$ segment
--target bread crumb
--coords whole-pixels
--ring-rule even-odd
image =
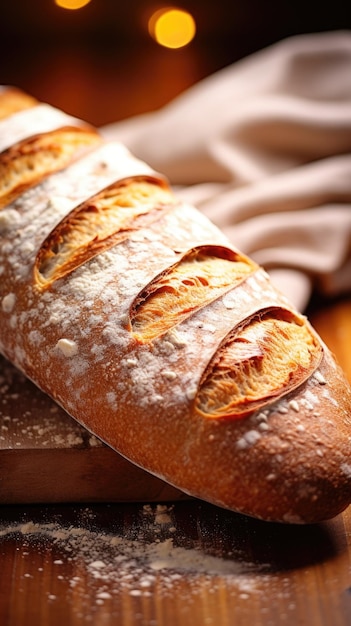
[[[103,561],[96,560],[98,561],[93,561],[93,562],[89,564],[89,567],[97,569],[101,569],[107,566],[106,565]]]
[[[300,410],[298,402],[295,400],[291,400],[289,403],[289,407],[296,412],[300,412],[298,411]]]
[[[242,437],[237,441],[236,446],[239,449],[245,449],[250,447],[256,443],[261,438],[261,434],[256,430],[250,430]]]
[[[16,297],[14,293],[10,293],[3,297],[1,305],[4,312],[5,313],[11,313],[13,310],[15,305]]]
[[[61,351],[66,357],[71,357],[77,354],[78,352],[78,347],[75,341],[72,340],[67,338],[61,338],[57,343],[55,347]]]
[[[316,370],[314,374],[314,378],[318,381],[319,384],[324,385],[326,384],[326,381],[324,377],[320,371],[318,370]]]

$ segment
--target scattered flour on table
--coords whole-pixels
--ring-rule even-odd
[[[52,400],[38,389],[13,366],[0,356],[0,449],[6,449],[35,447],[40,448],[71,448],[75,447],[84,448],[94,448],[103,446],[102,442],[71,418]]]
[[[70,589],[76,594],[80,586],[80,582],[88,580],[97,605],[103,604],[118,593],[128,594],[133,597],[150,597],[154,588],[166,595],[174,593],[186,574],[188,596],[203,593],[204,585],[208,587],[210,593],[214,593],[219,582],[225,580],[227,584],[232,585],[242,598],[249,598],[251,593],[255,592],[255,583],[250,574],[250,564],[231,559],[208,554],[199,546],[184,547],[176,545],[174,520],[172,514],[173,507],[162,504],[156,505],[144,505],[141,509],[139,532],[134,526],[130,536],[121,532],[115,533],[90,529],[78,526],[65,527],[56,523],[37,523],[32,521],[16,524],[0,529],[0,541],[9,536],[19,536],[27,545],[38,548],[42,541],[46,547],[50,545],[56,557],[53,561],[59,579],[64,579],[62,565],[73,564],[73,574],[68,580]]]

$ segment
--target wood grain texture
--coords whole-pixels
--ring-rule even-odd
[[[276,626],[281,625],[345,626],[350,623],[350,560],[348,542],[351,521],[349,512],[321,526],[288,526],[263,523],[195,501],[177,503],[162,514],[172,519],[163,523],[157,520],[156,510],[138,505],[121,505],[82,507],[28,508],[19,515],[18,509],[8,509],[1,517],[0,553],[2,566],[0,571],[1,593],[0,608],[1,622],[4,626],[57,625],[77,626],[81,623],[156,626],[190,626],[195,623],[219,626]]]

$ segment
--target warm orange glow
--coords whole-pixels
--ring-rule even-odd
[[[85,6],[90,3],[91,0],[55,0],[55,4],[60,7],[65,9],[74,10],[79,9]]]
[[[165,7],[155,12],[150,18],[148,24],[149,33],[154,38],[156,42],[163,46],[174,49],[184,47],[194,38],[196,31],[196,25],[193,16],[187,11],[173,7]]]

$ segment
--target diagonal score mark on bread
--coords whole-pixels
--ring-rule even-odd
[[[70,273],[87,261],[129,237],[131,233],[158,219],[162,213],[177,202],[164,179],[152,176],[142,175],[119,180],[74,209],[62,220],[43,243],[37,255],[35,266],[35,276],[37,287],[41,289],[48,288],[56,280]]]
[[[148,342],[164,333],[178,324],[198,309],[208,304],[238,284],[256,269],[256,265],[243,255],[226,247],[213,245],[196,247],[187,252],[178,262],[157,276],[136,298],[131,308],[130,315],[130,324],[135,338],[141,342]]]
[[[291,311],[278,307],[267,310],[263,310],[242,324],[228,335],[212,359],[203,376],[195,401],[196,408],[199,413],[209,418],[232,417],[242,417],[260,408],[264,405],[288,393],[300,385],[311,376],[318,366],[322,357],[322,349],[320,343],[304,319]]]
[[[68,127],[30,137],[8,148],[0,153],[0,210],[29,187],[35,185],[45,177],[67,166],[71,162],[82,154],[86,149],[90,149],[100,143],[101,139],[94,130],[80,128]]]

